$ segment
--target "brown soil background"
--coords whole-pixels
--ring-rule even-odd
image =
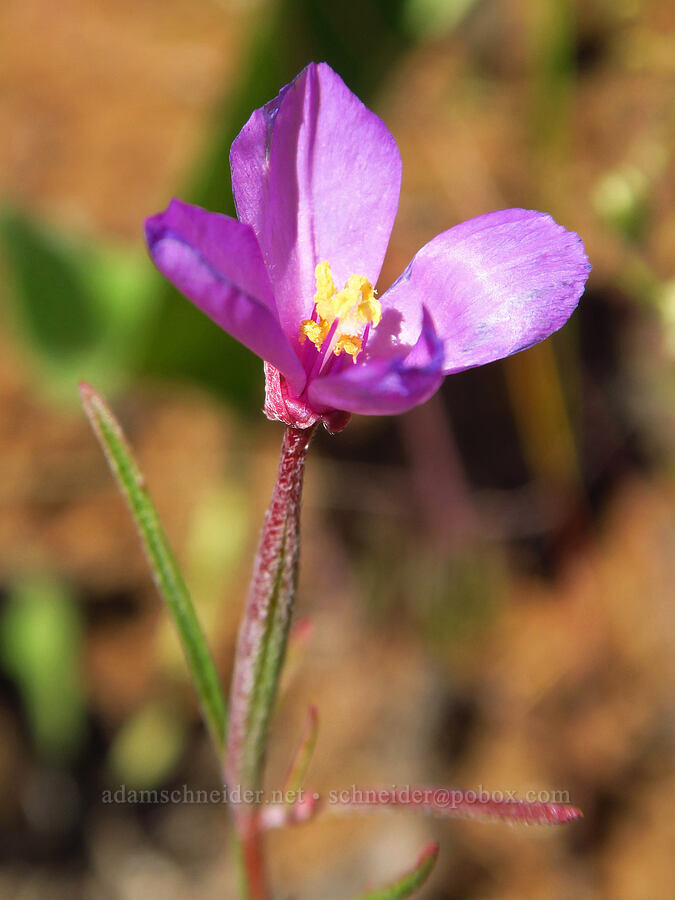
[[[570,450],[568,424],[555,411],[557,377],[548,351],[536,349],[481,373],[459,376],[432,405],[394,421],[355,420],[340,437],[320,436],[308,465],[299,615],[313,621],[311,637],[294,658],[274,729],[269,785],[281,779],[311,701],[320,707],[321,732],[308,783],[319,791],[354,785],[428,783],[501,790],[567,790],[586,815],[582,822],[559,830],[420,820],[399,815],[328,819],[269,837],[270,868],[278,897],[344,898],[396,875],[430,838],[441,841],[440,864],[422,895],[432,900],[666,899],[672,895],[673,492],[672,475],[672,298],[660,308],[643,301],[635,271],[644,265],[665,286],[675,237],[672,175],[672,8],[667,2],[574,4],[581,62],[558,134],[546,152],[535,156],[526,122],[534,90],[529,64],[535,0],[480,4],[458,31],[411,49],[383,78],[376,106],[399,142],[405,165],[401,209],[381,283],[390,283],[422,243],[457,220],[507,205],[540,206],[583,236],[594,267],[576,359],[581,409]],[[157,785],[215,788],[219,780],[183,669],[124,508],[80,412],[47,400],[22,343],[3,316],[0,361],[0,583],[4,593],[26,573],[50,573],[73,591],[84,621],[81,667],[89,731],[75,763],[61,767],[36,748],[17,688],[6,675],[0,683],[0,896],[26,898],[207,898],[234,896],[225,811],[221,805],[105,805],[101,791],[121,783],[111,755],[125,726],[149,710],[160,722],[147,745],[161,747],[173,720],[179,748]],[[3,0],[0,14],[0,190],[12,202],[59,228],[141,245],[141,221],[179,189],[206,140],[211,111],[233,87],[264,4],[143,0]],[[197,386],[144,379],[115,399],[188,577],[225,679],[258,527],[273,482],[280,432],[274,424],[244,421]],[[644,173],[650,223],[639,245],[627,245],[599,214],[594,198],[603,178],[629,165]]]

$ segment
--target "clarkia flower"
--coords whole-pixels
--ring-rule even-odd
[[[395,141],[383,122],[362,103],[326,63],[308,65],[276,98],[254,112],[232,145],[230,159],[238,220],[173,199],[166,211],[146,220],[147,242],[155,264],[185,295],[222,328],[264,360],[266,380],[265,412],[269,417],[305,429],[321,419],[330,431],[340,430],[352,413],[394,415],[425,401],[438,389],[445,376],[516,353],[547,337],[565,323],[578,304],[590,269],[581,239],[541,212],[516,208],[483,214],[441,233],[422,248],[394,284],[378,299],[375,289],[398,206],[402,163]]]

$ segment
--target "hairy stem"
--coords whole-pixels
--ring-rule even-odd
[[[249,900],[266,900],[268,895],[265,883],[262,841],[258,806],[260,802],[269,723],[276,698],[280,673],[282,668],[296,591],[299,553],[299,526],[301,497],[306,454],[314,429],[299,429],[288,426],[285,431],[276,483],[266,515],[256,557],[245,611],[238,638],[231,689],[231,703],[225,763],[225,773],[240,849],[242,868],[242,896]]]

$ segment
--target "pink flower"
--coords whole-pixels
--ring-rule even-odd
[[[238,220],[173,200],[166,211],[146,220],[146,235],[154,263],[184,294],[219,325],[265,361],[267,416],[297,427],[308,427],[321,418],[330,430],[340,430],[352,413],[393,415],[428,400],[448,375],[516,353],[549,336],[567,321],[582,295],[590,268],[581,239],[540,212],[512,208],[483,215],[446,230],[423,247],[392,286],[378,298],[375,289],[398,206],[402,162],[395,142],[383,122],[363,105],[326,63],[308,65],[275,99],[253,113],[231,147],[232,180]]]

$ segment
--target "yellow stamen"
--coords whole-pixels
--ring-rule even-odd
[[[321,348],[334,322],[339,320],[335,330],[335,343],[333,351],[337,356],[346,351],[355,361],[362,348],[364,330],[368,324],[377,325],[381,319],[381,307],[375,296],[375,292],[371,283],[363,275],[352,275],[342,290],[336,291],[329,262],[323,261],[316,266],[315,273],[316,280],[315,307],[320,320],[304,320],[300,327],[300,340],[302,344],[308,337],[319,351]]]
[[[318,304],[324,301],[328,301],[336,292],[335,286],[332,276],[330,265],[326,260],[318,264],[315,269],[315,276],[317,289],[314,298],[315,303]]]
[[[354,275],[347,281],[346,290],[347,290],[358,296],[358,300],[357,313],[360,320],[365,323],[371,323],[376,327],[381,319],[381,305],[375,298],[375,292],[373,286],[364,276]]]
[[[303,321],[300,327],[300,343],[303,344],[308,337],[319,351],[330,329],[330,324],[324,320],[317,322],[311,319]]]
[[[340,355],[344,352],[352,356],[353,361],[355,362],[358,355],[361,351],[362,347],[362,338],[360,337],[344,334],[339,336],[333,351],[336,356]]]

